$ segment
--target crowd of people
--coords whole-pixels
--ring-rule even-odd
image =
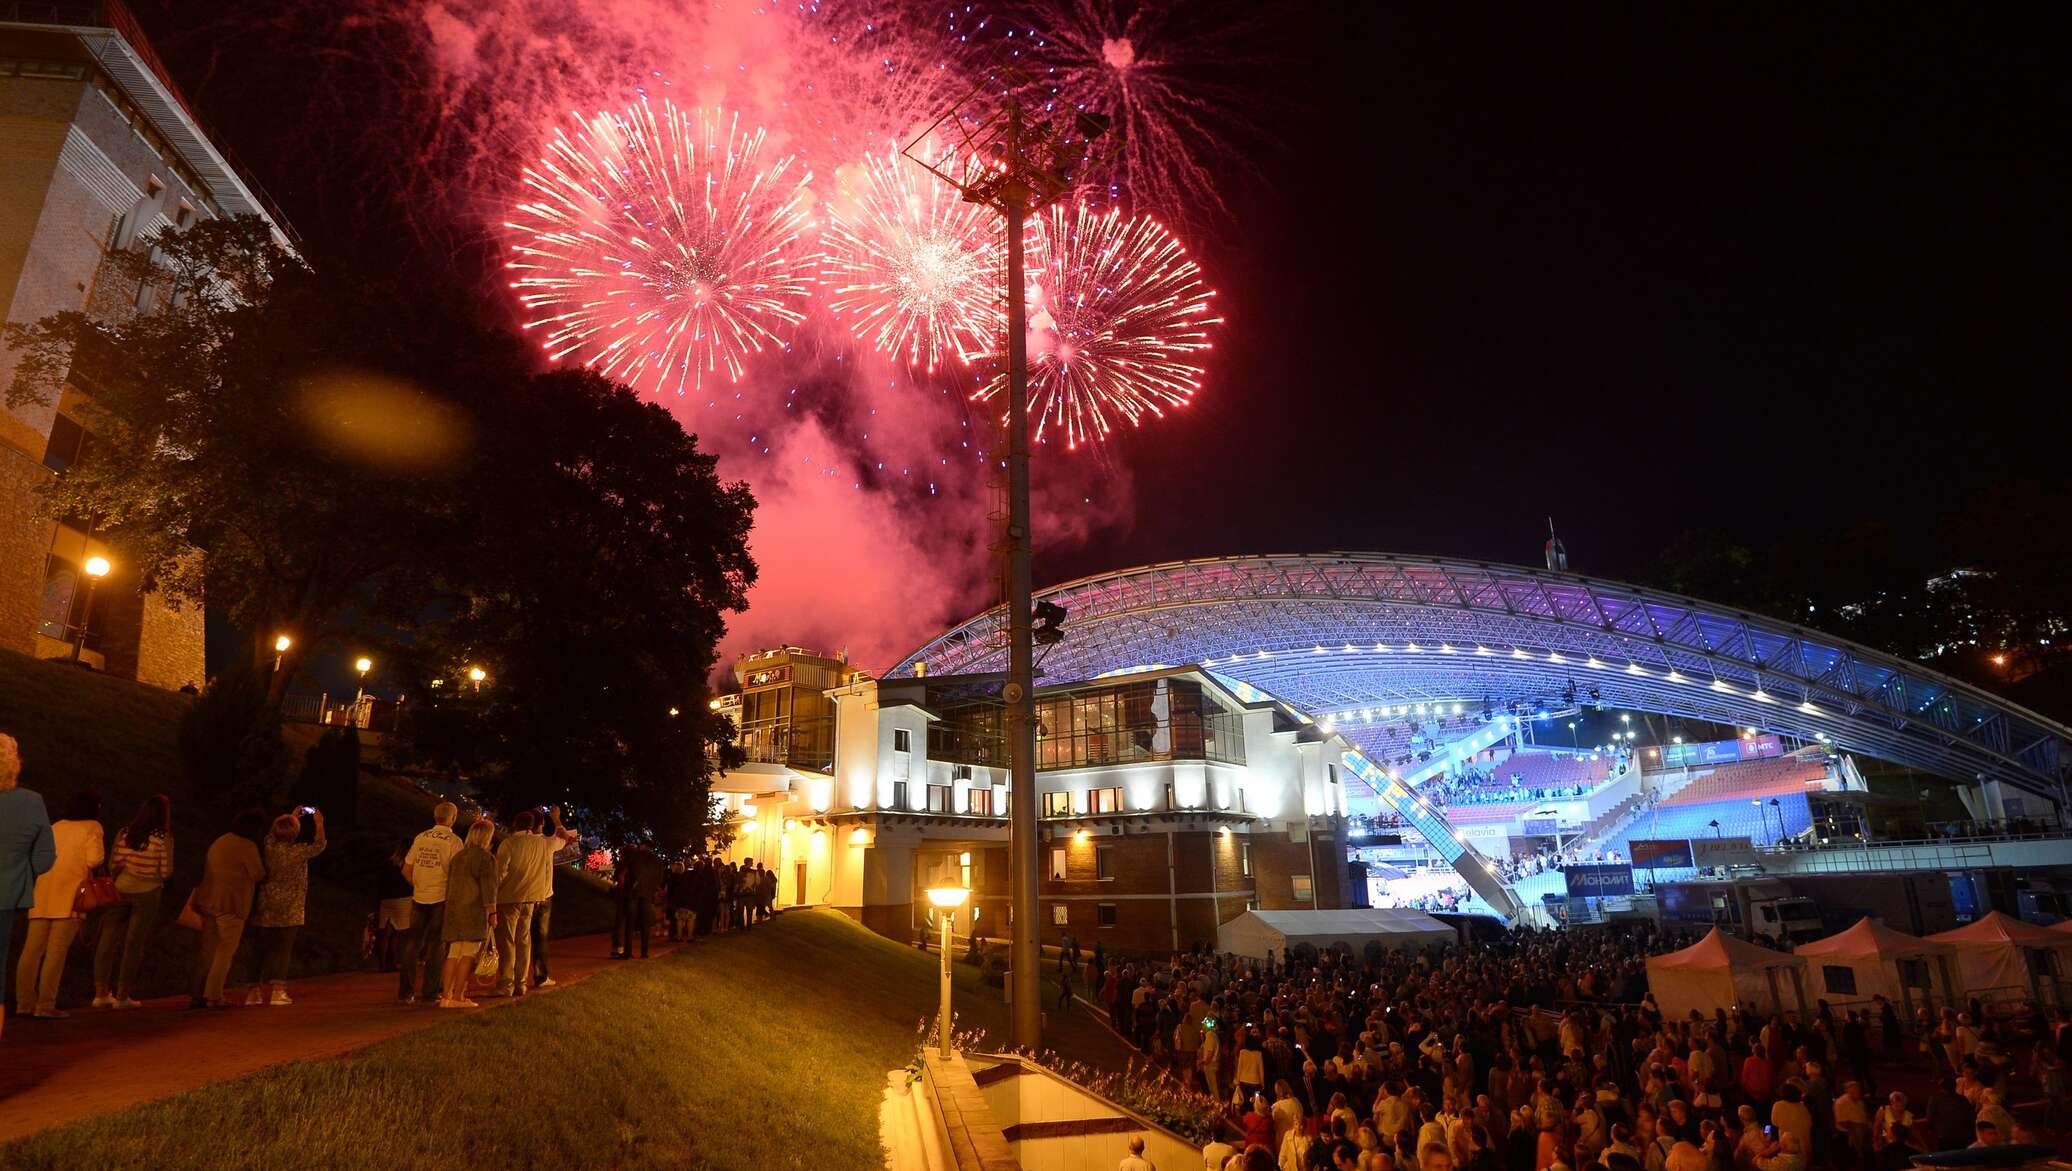
[[[462,810],[450,801],[434,806],[431,827],[396,846],[378,877],[366,946],[379,971],[395,973],[399,1002],[452,1008],[477,1007],[475,996],[517,997],[552,985],[549,951],[555,868],[579,854],[578,833],[564,825],[559,807],[522,810],[504,827],[485,814],[456,829]],[[15,739],[0,733],[0,957],[7,954],[17,912],[26,910],[27,928],[15,974],[15,1015],[53,1021],[69,1016],[58,995],[75,939],[92,932],[93,1009],[133,1010],[139,962],[162,919],[174,909],[164,900],[176,856],[171,799],[154,794],[110,837],[97,795],[84,791],[68,798],[53,821],[41,796],[18,786],[22,759]],[[192,1007],[290,1006],[289,981],[297,937],[306,920],[310,863],[329,846],[322,810],[303,805],[276,814],[257,807],[240,812],[206,848],[200,879],[174,919],[199,937],[189,990]],[[751,860],[736,865],[708,858],[670,865],[642,845],[619,854],[612,866],[613,958],[647,957],[659,916],[670,940],[744,929],[772,915],[777,876]],[[230,990],[242,974],[242,996]]]
[[[1617,934],[1513,932],[1498,942],[1412,951],[1302,953],[1258,962],[1198,950],[1153,962],[1080,954],[1069,940],[1061,959],[1119,1032],[1171,1075],[1225,1105],[1224,1131],[1202,1151],[1206,1171],[1742,1171],[1895,1171],[1926,1151],[2031,1141],[2032,1127],[2009,1112],[2009,1082],[2034,1077],[2054,1126],[2066,1119],[2066,1065],[2072,1058],[2072,1014],[1995,1019],[1976,1005],[1907,1027],[1882,997],[1866,1009],[1762,1016],[1746,1008],[1665,1019],[1646,992],[1645,958],[1687,942],[1643,927]],[[1879,1080],[1896,1072],[1935,1089],[1918,1101]]]
[[[0,733],[0,955],[5,955],[16,912],[26,911],[27,931],[15,972],[15,1016],[47,1020],[67,1018],[58,996],[73,945],[84,930],[93,932],[94,1009],[133,1010],[140,1002],[132,995],[141,958],[160,917],[175,855],[171,800],[162,794],[150,796],[110,837],[98,794],[86,790],[70,796],[54,821],[40,796],[19,786],[21,758],[15,739]],[[273,815],[257,808],[244,811],[206,848],[202,878],[178,914],[177,922],[200,933],[190,999],[196,1007],[228,1007],[225,987],[248,931],[246,1004],[290,1005],[286,985],[295,939],[304,921],[309,861],[328,846],[322,812],[306,805]]]

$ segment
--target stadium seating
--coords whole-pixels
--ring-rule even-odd
[[[1491,784],[1498,787],[1545,788],[1581,786],[1587,790],[1597,787],[1611,776],[1616,762],[1610,754],[1577,754],[1540,751],[1520,751],[1490,767]]]
[[[1722,766],[1693,780],[1663,804],[1673,806],[1707,803],[1729,798],[1760,799],[1804,794],[1810,786],[1816,786],[1827,777],[1825,762],[1776,758],[1750,761]]]
[[[1710,822],[1718,821],[1717,837],[1745,837],[1762,844],[1774,843],[1780,836],[1780,816],[1783,837],[1796,836],[1811,828],[1812,818],[1804,791],[1758,797],[1745,795],[1686,804],[1681,795],[1641,815],[1606,845],[1630,858],[1632,839],[1710,838],[1716,835]],[[1780,802],[1775,808],[1770,805],[1772,798]]]

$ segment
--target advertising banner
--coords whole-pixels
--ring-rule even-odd
[[[1609,896],[1629,896],[1633,894],[1632,867],[1626,864],[1590,864],[1563,867],[1563,873],[1568,895],[1572,898],[1597,898]]]
[[[1781,739],[1773,734],[1722,741],[1669,745],[1661,748],[1663,764],[1672,767],[1728,763],[1781,756],[1784,751]]]
[[[1686,868],[1695,866],[1691,841],[1686,838],[1672,839],[1635,839],[1630,841],[1632,865],[1637,868],[1657,867],[1662,868],[1682,867]]]
[[[1690,839],[1694,865],[1700,868],[1707,868],[1734,865],[1752,865],[1756,861],[1752,840],[1746,836],[1737,837],[1701,838]]]

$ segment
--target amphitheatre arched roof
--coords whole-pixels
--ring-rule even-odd
[[[1039,652],[1043,680],[1075,681],[1135,666],[1201,664],[1254,685],[1364,741],[1363,724],[1345,719],[1378,707],[1447,702],[1560,706],[1571,682],[1580,702],[1762,728],[1909,765],[1954,780],[1993,779],[2057,800],[2072,756],[2072,729],[1914,663],[1788,622],[1664,592],[1565,572],[1447,558],[1367,553],[1260,555],[1169,562],[1087,577],[1038,592],[1067,610],[1063,642]],[[931,676],[1005,670],[1004,610],[996,608],[958,625],[905,658],[889,674],[910,675],[921,660]]]

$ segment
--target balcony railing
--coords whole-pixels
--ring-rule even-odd
[[[825,772],[832,770],[835,733],[834,719],[830,716],[801,720],[774,720],[745,725],[738,730],[736,743],[750,763],[773,764]]]

